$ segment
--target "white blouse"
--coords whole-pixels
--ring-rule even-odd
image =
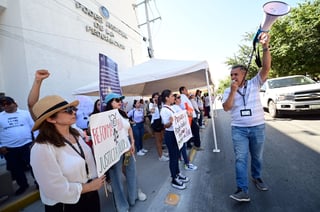
[[[74,204],[78,202],[82,191],[82,184],[87,182],[89,179],[93,179],[97,177],[97,172],[92,152],[90,148],[80,136],[79,138],[79,142],[84,152],[89,171],[89,176],[87,176],[86,170],[85,161],[76,151],[67,144],[62,147],[57,147],[51,144],[42,144],[36,143],[32,146],[30,161],[35,177],[35,178],[39,185],[40,195],[42,202],[47,205],[54,205],[60,202],[70,204]],[[78,149],[77,145],[74,146]]]

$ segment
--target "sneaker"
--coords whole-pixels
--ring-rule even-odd
[[[253,182],[258,189],[262,191],[267,191],[268,189],[268,188],[264,182],[263,182],[261,178],[256,178],[258,179],[252,179]]]
[[[137,152],[137,155],[140,156],[144,156],[146,154],[141,150]]]
[[[163,152],[162,155],[168,157],[169,157],[169,154],[167,152]]]
[[[196,146],[192,147],[197,151],[202,151],[205,150],[201,147],[194,147]]]
[[[185,170],[192,171],[197,170],[197,166],[194,165],[190,163],[189,164],[185,164],[184,166]]]
[[[171,183],[172,187],[182,190],[186,188],[185,184],[178,179],[178,177],[174,179],[173,179]]]
[[[206,127],[202,125],[198,127],[201,129],[204,129]]]
[[[248,202],[250,201],[250,197],[249,197],[248,193],[247,193],[243,191],[241,190],[243,189],[238,188],[238,189],[235,193],[230,195],[230,198],[240,202]]]
[[[163,155],[159,158],[159,161],[163,161],[164,162],[169,161],[169,158]]]
[[[149,151],[143,148],[140,150],[144,153],[147,153]]]
[[[190,181],[190,179],[189,178],[185,176],[180,173],[177,175],[177,179],[184,183],[186,183]]]
[[[147,198],[146,194],[141,191],[141,189],[138,189],[138,197],[139,201],[145,201]]]

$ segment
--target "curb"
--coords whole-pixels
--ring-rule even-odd
[[[28,206],[34,202],[39,200],[40,198],[40,196],[39,191],[34,191],[17,200],[8,204],[3,207],[0,208],[0,211],[3,212],[14,212],[19,211],[24,208]]]

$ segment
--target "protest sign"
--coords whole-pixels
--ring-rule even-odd
[[[192,136],[192,132],[189,124],[187,112],[186,110],[183,110],[179,112],[173,114],[173,123],[174,131],[177,142],[179,149],[181,149],[184,143],[188,141]]]
[[[121,115],[117,109],[112,110],[90,115],[90,128],[91,136],[93,143],[94,156],[96,161],[97,171],[99,177],[103,175],[108,169],[120,159],[121,155],[130,149],[130,143],[126,132],[123,126],[123,119]]]

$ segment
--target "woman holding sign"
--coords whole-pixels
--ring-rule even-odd
[[[69,103],[59,96],[46,96],[38,101],[33,107],[33,112],[36,118],[32,131],[39,130],[39,133],[31,150],[31,165],[36,179],[39,185],[41,199],[45,206],[45,211],[100,211],[100,206],[98,190],[104,183],[105,177],[97,178],[97,172],[93,156],[90,148],[82,138],[77,130],[70,126],[76,122],[76,107],[80,102],[77,100]]]
[[[123,155],[117,163],[112,166],[109,170],[111,180],[111,184],[117,211],[121,212],[129,210],[129,207],[135,205],[135,202],[138,198],[141,202],[147,199],[146,195],[139,189],[137,189],[136,166],[134,155],[135,149],[133,132],[130,125],[129,119],[125,111],[121,110],[122,100],[125,97],[118,94],[113,93],[109,93],[104,99],[104,103],[106,103],[106,111],[117,109],[121,115],[122,121],[124,128],[128,129],[127,134],[131,142],[131,147],[129,151]],[[128,201],[122,182],[122,169],[124,165],[125,170],[127,187],[128,195]]]
[[[189,178],[181,174],[179,168],[179,159],[180,153],[176,138],[174,133],[173,122],[173,114],[175,113],[173,109],[172,110],[172,105],[174,102],[175,98],[171,91],[172,90],[164,90],[161,94],[161,100],[164,104],[160,112],[161,118],[165,128],[164,139],[168,149],[170,161],[169,159],[169,168],[171,173],[172,181],[171,183],[172,187],[183,190],[187,186],[183,183],[189,182]]]
[[[35,121],[34,126],[32,130],[39,130],[39,133],[31,150],[31,154],[30,161],[35,178],[39,186],[41,200],[45,205],[45,212],[91,211],[100,212],[100,205],[98,191],[105,181],[104,176],[98,179],[94,159],[90,148],[81,137],[78,130],[70,126],[76,122],[76,107],[80,102],[77,100],[69,103],[59,96],[47,96],[39,100],[40,88],[43,80],[49,77],[50,73],[45,69],[36,71],[34,81],[28,97],[28,104],[29,110]]]

